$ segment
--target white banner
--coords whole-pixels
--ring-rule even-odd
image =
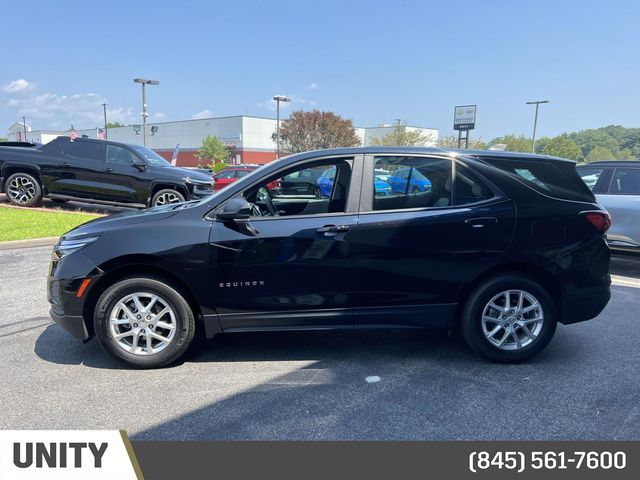
[[[0,431],[0,480],[91,480],[95,479],[112,480],[135,480],[143,477],[136,474],[139,469],[125,432],[116,431],[60,431],[23,430],[21,431]]]

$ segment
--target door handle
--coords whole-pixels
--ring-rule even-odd
[[[105,172],[110,173],[111,173],[113,172],[113,168],[107,168],[106,167]]]
[[[338,233],[343,233],[349,231],[349,225],[326,225],[322,227],[317,229],[316,228],[316,232],[324,234],[326,236],[334,236]]]
[[[488,224],[495,223],[499,222],[497,221],[499,220],[495,217],[479,217],[477,218],[466,219],[464,223],[469,225],[473,228],[481,228]]]
[[[64,167],[68,167],[71,165],[67,162],[64,162],[60,163],[56,166],[61,168]]]

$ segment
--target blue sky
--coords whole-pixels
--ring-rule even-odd
[[[541,107],[539,130],[541,136],[614,124],[640,128],[637,112],[640,106],[640,2],[634,1],[386,1],[185,1],[153,1],[66,2],[30,1],[13,9],[15,21],[2,23],[3,56],[0,69],[0,134],[24,113],[33,128],[90,128],[101,123],[103,101],[107,100],[110,120],[138,122],[140,110],[140,90],[131,80],[139,76],[161,80],[159,86],[149,88],[148,104],[152,120],[165,121],[204,116],[248,115],[275,116],[270,98],[279,92],[295,98],[286,112],[296,108],[331,110],[352,119],[357,126],[373,126],[399,118],[410,124],[438,128],[442,135],[452,134],[453,105],[478,104],[477,129],[471,134],[487,140],[505,133],[530,133],[534,109],[524,101],[545,98],[552,102]]]

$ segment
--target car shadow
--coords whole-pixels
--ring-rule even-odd
[[[197,337],[183,357],[169,368],[178,368],[186,363],[280,362],[295,361],[333,361],[382,366],[409,359],[413,362],[485,362],[473,353],[460,336],[450,337],[445,330],[408,329],[378,329],[319,331],[289,331],[222,334],[212,339]],[[83,365],[91,368],[127,370],[131,368],[108,355],[94,339],[86,343],[80,342],[54,324],[47,327],[36,340],[34,351],[42,360],[56,364]],[[544,352],[528,363],[553,361],[554,354]]]

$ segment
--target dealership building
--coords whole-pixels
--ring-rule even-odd
[[[178,166],[196,166],[203,162],[197,158],[197,153],[203,139],[209,135],[216,136],[231,149],[234,164],[264,164],[276,159],[276,145],[275,141],[276,119],[242,115],[235,116],[153,123],[147,123],[147,146],[153,149],[167,159],[171,159],[175,147],[179,144]],[[10,140],[22,140],[46,143],[61,135],[68,135],[68,131],[34,130],[20,122],[16,122],[7,131]],[[143,144],[143,137],[141,124],[107,129],[108,139],[119,142]],[[364,146],[370,145],[373,139],[382,137],[394,130],[392,124],[368,128],[356,127],[356,133]],[[435,145],[438,138],[438,129],[411,126],[407,126],[407,130],[417,130],[431,139],[427,146]],[[91,138],[97,138],[98,130],[94,129],[78,130],[78,134]]]

